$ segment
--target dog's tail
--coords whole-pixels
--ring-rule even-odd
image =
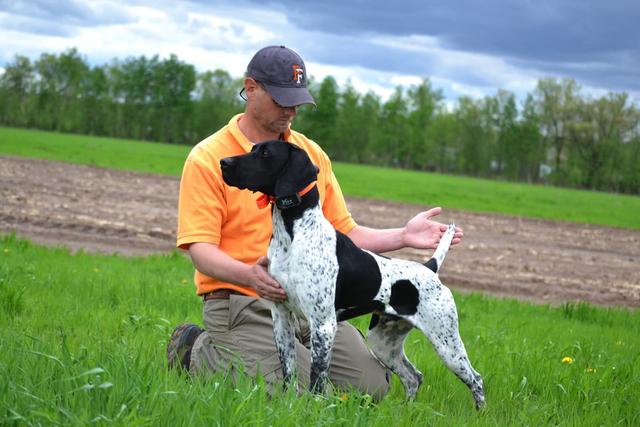
[[[453,239],[455,232],[455,224],[451,223],[448,227],[441,239],[431,259],[428,260],[424,265],[435,273],[437,273],[441,267]]]

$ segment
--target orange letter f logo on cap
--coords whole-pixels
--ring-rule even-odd
[[[303,68],[300,66],[296,64],[297,65],[293,65],[293,79],[297,84],[301,84],[303,76]]]

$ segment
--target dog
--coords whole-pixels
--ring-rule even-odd
[[[227,185],[262,193],[263,204],[272,203],[273,232],[268,250],[269,272],[281,285],[287,294],[287,301],[273,304],[274,339],[281,363],[285,385],[295,379],[294,314],[308,318],[311,332],[311,369],[310,390],[322,394],[327,380],[332,348],[338,322],[373,312],[368,333],[368,341],[374,355],[400,378],[409,399],[414,399],[424,377],[404,355],[404,342],[407,335],[415,326],[425,334],[446,366],[469,387],[478,410],[485,402],[482,376],[472,368],[459,333],[456,307],[450,290],[442,284],[437,275],[455,233],[454,224],[448,227],[431,259],[424,264],[381,256],[359,248],[345,235],[334,229],[324,217],[319,202],[319,193],[315,183],[318,171],[304,150],[293,144],[283,141],[268,141],[254,145],[250,153],[225,158],[220,161],[223,179]]]

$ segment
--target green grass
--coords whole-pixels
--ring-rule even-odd
[[[233,385],[221,375],[193,381],[166,370],[165,344],[174,325],[186,321],[201,323],[201,306],[190,280],[193,269],[188,259],[176,253],[145,258],[130,258],[79,253],[72,255],[65,249],[46,249],[9,235],[0,238],[0,425],[87,425],[91,423],[125,425],[292,425],[396,426],[413,425],[630,425],[640,424],[640,312],[571,303],[558,308],[456,293],[461,333],[475,367],[484,375],[488,406],[485,411],[476,414],[469,390],[444,367],[422,335],[414,332],[408,337],[405,351],[425,374],[425,380],[415,402],[404,402],[402,385],[394,377],[390,394],[378,404],[370,403],[367,398],[350,393],[345,401],[334,395],[321,400],[306,394],[298,398],[290,394],[267,395],[259,380],[243,378]],[[359,328],[366,328],[366,317],[355,322]],[[563,357],[572,357],[573,363],[562,363]]]
[[[191,148],[183,145],[167,144],[100,137],[0,127],[0,154],[51,160],[102,167],[177,176],[181,174],[184,162]]]
[[[482,212],[491,212],[529,217],[597,224],[640,229],[640,197],[496,181],[340,163],[336,162],[334,167],[345,195],[365,197]],[[5,154],[63,161],[112,168],[179,176],[190,147],[164,144],[8,128],[0,128],[0,154]]]
[[[481,212],[489,212],[530,217],[640,229],[640,197],[608,193],[500,181],[394,169],[389,169],[360,165],[335,164],[335,170],[345,194],[383,200],[394,200],[427,205]]]

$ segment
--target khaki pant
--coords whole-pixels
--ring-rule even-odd
[[[230,299],[217,299],[206,301],[203,310],[205,332],[200,335],[194,344],[191,357],[191,374],[199,374],[218,371],[231,372],[241,366],[245,374],[253,377],[259,372],[269,387],[282,386],[282,374],[280,362],[273,339],[273,327],[269,302],[261,299],[238,295],[231,295]],[[356,328],[346,322],[339,322],[333,350],[329,376],[334,387],[343,390],[355,389],[361,392],[370,394],[378,401],[388,392],[390,374],[386,368],[381,365],[366,346],[363,338]],[[299,388],[308,389],[310,371],[310,334],[308,323],[300,318],[296,323],[297,373]]]

